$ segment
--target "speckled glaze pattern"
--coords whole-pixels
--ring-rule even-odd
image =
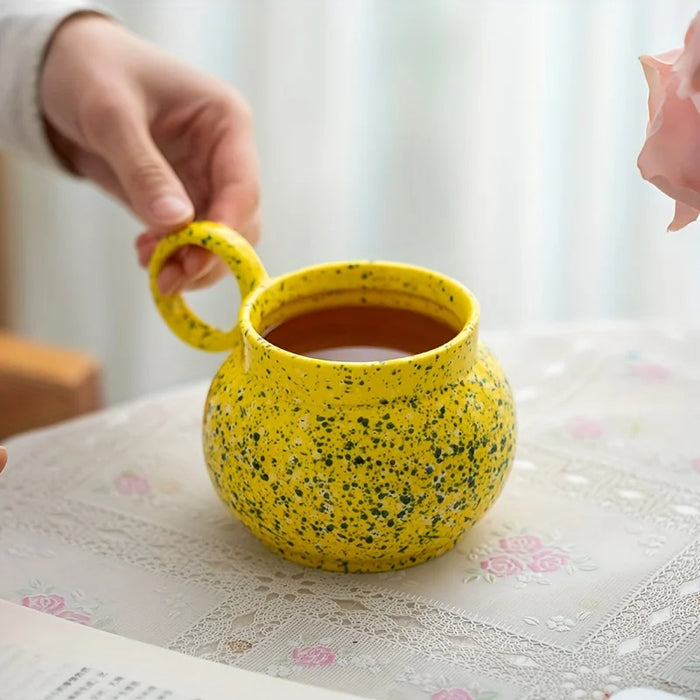
[[[151,289],[160,313],[177,336],[200,349],[231,351],[211,384],[204,412],[203,447],[211,480],[221,499],[269,549],[288,559],[313,567],[337,571],[368,572],[403,568],[424,562],[449,550],[464,531],[478,521],[495,501],[511,468],[515,448],[516,424],[512,394],[499,363],[478,339],[478,304],[469,291],[451,279],[418,267],[382,262],[329,263],[270,279],[251,247],[239,235],[219,225],[201,221],[163,240],[151,263]],[[276,323],[312,309],[362,303],[408,308],[448,322],[456,329],[453,340],[427,353],[383,362],[333,362],[296,355],[270,344],[261,334]],[[162,297],[154,284],[163,262],[173,251],[185,244],[201,245],[221,256],[237,276],[243,299],[237,324],[228,333],[213,328],[192,314],[179,295]]]

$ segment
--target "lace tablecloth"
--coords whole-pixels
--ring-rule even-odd
[[[495,508],[448,554],[431,563],[396,573],[373,575],[329,574],[292,565],[267,552],[221,505],[209,484],[200,450],[200,418],[206,388],[203,384],[122,406],[82,420],[15,439],[9,445],[11,464],[0,479],[0,597],[58,616],[201,657],[375,698],[449,700],[600,699],[625,686],[648,685],[700,699],[700,333],[614,325],[528,334],[496,334],[485,337],[508,371],[519,407],[519,443],[514,470]]]

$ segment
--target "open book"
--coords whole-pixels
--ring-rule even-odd
[[[196,658],[87,627],[0,600],[0,700],[215,700],[281,698],[288,700],[353,700],[354,696],[271,677]]]

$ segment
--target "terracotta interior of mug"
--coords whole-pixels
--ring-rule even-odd
[[[276,326],[313,311],[346,307],[367,306],[412,311],[449,327],[451,331],[442,342],[447,342],[463,334],[476,332],[479,312],[478,304],[472,294],[456,281],[425,269],[399,264],[375,262],[359,262],[322,265],[274,279],[266,286],[253,294],[241,311],[243,324],[259,336],[263,336]]]

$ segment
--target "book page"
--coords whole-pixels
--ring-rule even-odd
[[[256,699],[279,696],[289,700],[352,700],[355,696],[255,673],[189,656],[80,625],[0,600],[0,699],[5,700],[205,700]]]

